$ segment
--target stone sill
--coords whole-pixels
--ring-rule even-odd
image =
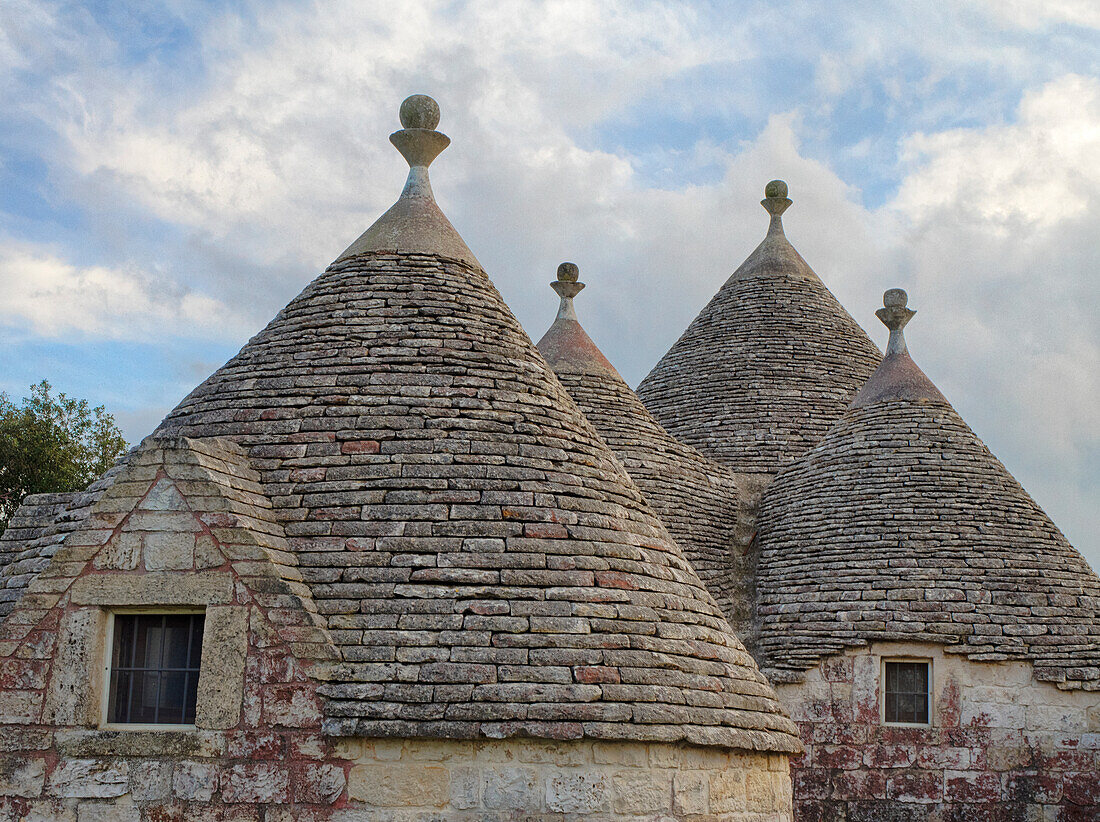
[[[58,752],[64,756],[84,757],[95,756],[162,756],[166,757],[202,755],[210,749],[209,732],[200,731],[192,726],[143,726],[143,729],[131,729],[107,728],[91,730],[74,730],[60,731],[55,735]]]

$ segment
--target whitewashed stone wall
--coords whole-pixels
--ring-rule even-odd
[[[889,822],[1007,819],[1035,822],[1094,822],[1100,818],[1100,691],[1063,690],[1035,679],[1029,662],[978,663],[928,643],[878,643],[824,659],[806,674],[804,683],[777,685],[777,691],[801,730],[806,752],[792,761],[796,820],[803,822],[844,819],[848,822]],[[929,659],[933,667],[932,727],[884,726],[881,717],[881,665],[883,658]]]

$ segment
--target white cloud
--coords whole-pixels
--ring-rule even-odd
[[[41,338],[92,337],[101,339],[152,340],[168,335],[219,338],[235,325],[232,311],[215,299],[179,288],[166,288],[154,279],[137,271],[96,266],[78,267],[63,260],[46,250],[11,244],[0,244],[0,291],[5,297],[0,303],[0,323],[24,329]]]
[[[1092,28],[1100,28],[1100,7],[1092,0],[979,0],[979,6],[984,7],[991,16],[1002,19],[1007,23],[1025,29],[1036,29],[1043,25],[1063,23]]]
[[[958,129],[929,135],[917,133],[906,140],[901,160],[915,170],[904,181],[893,205],[918,222],[948,206],[959,209],[957,220],[976,220],[1003,234],[1015,229],[1043,229],[1086,213],[1100,189],[1100,79],[1070,74],[1025,95],[1015,123],[976,129]]]

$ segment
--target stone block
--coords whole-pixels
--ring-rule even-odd
[[[143,801],[162,800],[171,797],[173,785],[173,767],[171,762],[152,760],[140,760],[132,763],[130,771],[131,795],[134,800]]]
[[[999,773],[968,771],[955,771],[947,770],[944,775],[944,790],[943,797],[946,802],[955,803],[977,803],[982,804],[995,802],[1001,798],[1001,779]]]
[[[202,530],[201,525],[194,515],[189,512],[158,511],[154,512],[137,510],[131,515],[126,525],[126,531],[151,532],[188,532],[195,533]]]
[[[709,812],[709,783],[708,776],[705,772],[691,771],[683,771],[675,774],[673,778],[673,812],[679,814],[705,814]]]
[[[80,608],[65,613],[58,628],[59,643],[57,648],[45,704],[45,718],[48,723],[59,725],[90,725],[98,723],[105,651],[106,614],[98,608]]]
[[[459,765],[450,768],[450,806],[457,810],[477,809],[480,805],[480,795],[481,775],[476,767]]]
[[[649,752],[645,744],[631,743],[594,744],[592,749],[593,761],[598,764],[620,765],[632,768],[646,768],[649,763]]]
[[[227,729],[236,726],[240,718],[248,635],[248,608],[243,606],[208,607],[206,614],[198,692],[196,724],[200,727],[214,729]]]
[[[196,571],[219,566],[225,563],[226,559],[212,538],[206,534],[200,534],[196,537],[194,551],[194,566]]]
[[[553,774],[547,778],[545,785],[545,797],[547,810],[557,813],[566,813],[589,814],[608,810],[610,806],[611,792],[609,779],[602,773],[567,771]]]
[[[312,689],[308,687],[300,687],[285,685],[265,687],[263,693],[263,721],[265,726],[276,727],[304,728],[319,726],[321,719],[320,705]]]
[[[146,569],[150,571],[185,570],[193,568],[195,563],[195,534],[187,532],[153,532],[145,535],[143,556]]]
[[[29,804],[24,816],[19,818],[19,822],[76,822],[76,810],[71,803],[64,803],[58,800],[43,800]]]
[[[176,765],[172,780],[172,787],[174,795],[180,799],[201,802],[209,802],[217,791],[219,771],[218,766],[208,762],[184,761]]]
[[[530,811],[539,811],[542,807],[542,800],[537,769],[531,767],[495,767],[482,772],[482,801],[485,808]]]
[[[45,760],[38,758],[31,759],[12,757],[5,757],[0,760],[0,796],[7,796],[33,798],[40,796],[45,782]]]
[[[328,805],[336,801],[344,791],[346,781],[343,768],[333,764],[318,764],[311,763],[294,767],[291,776],[292,802]]]
[[[118,533],[97,553],[92,564],[97,568],[106,569],[129,570],[136,568],[141,558],[141,535],[134,533]]]
[[[779,810],[782,802],[783,794],[782,784],[783,780],[779,774],[768,772],[750,771],[745,775],[746,797],[746,808],[751,811],[764,812]]]
[[[43,706],[43,698],[41,693],[30,691],[0,691],[0,724],[7,725],[29,725],[37,723]]]
[[[929,804],[939,802],[943,799],[943,773],[936,771],[930,772],[908,771],[889,776],[887,780],[887,795],[890,800],[902,804]]]
[[[731,813],[744,809],[747,801],[747,794],[746,773],[738,768],[730,768],[725,770],[720,770],[711,774],[709,788],[709,808],[712,813]]]
[[[647,815],[671,811],[673,789],[671,772],[647,771],[644,767],[637,770],[620,770],[612,772],[610,776],[612,787],[612,813],[616,815]]]
[[[357,765],[350,770],[347,789],[349,798],[373,807],[429,807],[444,808],[449,800],[450,790],[450,780],[447,768],[435,765],[405,765],[396,764],[381,764]]]
[[[48,780],[49,793],[54,796],[68,798],[110,798],[124,795],[129,792],[127,762],[122,760],[82,759],[61,760],[54,769]]]
[[[1016,729],[1021,729],[1025,727],[1025,706],[1016,704],[966,701],[963,706],[961,720],[964,725],[971,725],[995,728]]]
[[[136,576],[117,576],[109,574],[87,575],[74,581],[71,591],[72,600],[75,604],[105,606],[202,606],[227,603],[232,600],[233,590],[232,577],[229,573],[208,571],[190,574],[152,572]]]
[[[81,802],[77,807],[77,822],[141,822],[141,814],[139,809],[129,801],[123,802]]]
[[[1032,704],[1026,707],[1026,723],[1025,727],[1029,730],[1040,730],[1063,731],[1069,733],[1078,732],[1086,725],[1086,716],[1084,707]]]
[[[139,510],[150,511],[186,511],[187,507],[183,497],[171,480],[162,477],[153,486],[138,506]]]
[[[220,779],[222,801],[228,803],[286,803],[289,799],[289,774],[286,768],[274,763],[260,762],[252,762],[232,766],[224,771]]]

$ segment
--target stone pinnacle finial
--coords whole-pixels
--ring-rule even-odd
[[[557,269],[557,281],[564,282],[574,283],[578,281],[579,275],[579,269],[577,265],[571,262],[562,262]]]
[[[414,170],[419,167],[426,169],[432,162],[449,144],[450,140],[446,135],[434,130],[439,123],[440,115],[439,105],[430,96],[416,94],[406,98],[400,106],[399,115],[403,129],[390,135],[390,140]]]
[[[561,302],[557,316],[558,319],[567,319],[576,320],[577,318],[573,304],[573,299],[586,285],[578,281],[579,275],[579,269],[577,265],[571,262],[562,262],[557,269],[557,279],[550,284],[552,288],[561,298]]]
[[[788,197],[788,186],[783,180],[772,180],[765,186],[765,198],[760,203],[771,215],[771,223],[769,229],[769,234],[774,232],[783,233],[781,216],[793,202]]]
[[[888,355],[901,353],[907,350],[903,334],[904,327],[917,312],[907,307],[908,295],[903,289],[894,288],[886,291],[883,296],[884,307],[876,311],[876,315],[890,331],[890,336],[886,353]]]
[[[437,102],[427,95],[415,94],[405,99],[400,106],[399,115],[402,126],[407,129],[425,129],[434,130],[438,125],[440,118],[440,110]]]

